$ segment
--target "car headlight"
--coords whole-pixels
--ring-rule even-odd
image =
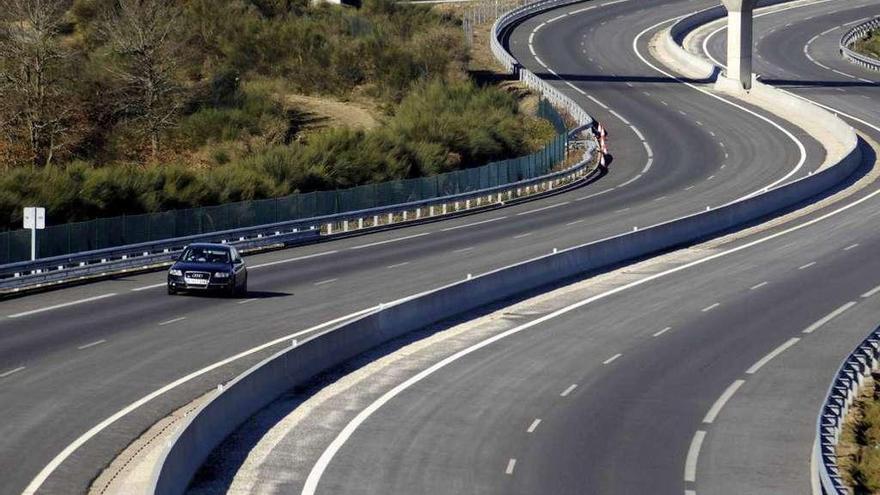
[[[169,275],[179,277],[183,275],[181,270],[177,269],[170,269],[169,271]]]
[[[221,279],[228,278],[229,278],[230,274],[227,272],[217,272],[214,274],[215,278]]]

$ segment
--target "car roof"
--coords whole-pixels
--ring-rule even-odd
[[[187,246],[193,248],[200,248],[219,249],[230,250],[231,246],[225,244],[215,243],[194,243]]]

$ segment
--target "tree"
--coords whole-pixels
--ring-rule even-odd
[[[102,31],[114,59],[109,70],[118,80],[120,84],[117,100],[118,109],[123,117],[136,124],[149,143],[152,161],[158,161],[161,137],[164,131],[175,126],[185,99],[184,90],[178,79],[178,71],[181,23],[181,10],[173,0],[117,0],[104,20]]]
[[[60,0],[0,0],[0,129],[10,143],[25,142],[32,168],[49,165],[58,151],[70,146],[76,119],[76,105],[68,84],[75,52],[65,46],[59,36],[68,4]]]

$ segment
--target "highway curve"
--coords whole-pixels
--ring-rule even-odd
[[[583,95],[560,80],[555,82],[610,128],[614,160],[609,173],[598,182],[571,192],[491,212],[250,257],[250,298],[238,300],[165,296],[162,273],[142,274],[0,302],[0,456],[0,494],[18,494],[29,485],[46,493],[84,493],[90,480],[129,442],[158,419],[267,356],[298,333],[370,307],[559,248],[582,243],[725,203],[781,180],[795,179],[817,168],[825,156],[819,144],[788,123],[778,124],[803,144],[805,162],[798,144],[770,122],[670,81],[642,64],[631,51],[632,37],[654,20],[690,11],[694,3],[628,2],[603,7],[564,19],[540,31],[535,49],[542,62],[587,94]],[[538,73],[542,68],[528,48],[528,33],[543,16],[526,22],[511,38],[513,53]]]
[[[634,270],[627,291],[587,295],[556,312],[510,316],[521,331],[458,358],[372,402],[350,401],[361,410],[375,410],[354,430],[338,436],[346,441],[323,451],[335,454],[324,464],[310,460],[311,475],[320,466],[316,493],[502,493],[803,494],[811,491],[810,457],[817,411],[840,361],[877,325],[880,308],[880,187],[872,182],[876,153],[866,146],[859,188],[806,210],[792,219],[698,246],[686,253],[688,262]],[[674,129],[688,129],[700,118],[707,131],[736,115],[727,111],[706,115],[701,95],[682,86],[659,81],[633,55],[632,40],[645,29],[715,2],[701,1],[629,2],[617,2],[563,18],[558,16],[584,7],[576,5],[541,14],[514,31],[513,48],[525,61],[528,35],[542,22],[557,19],[532,40],[541,61],[629,119],[659,143],[679,143],[674,136],[658,137],[674,121],[663,118],[652,126],[645,123],[664,109],[660,98],[687,114],[675,119]],[[877,76],[837,60],[830,43],[839,38],[839,30],[812,40],[811,56],[830,69],[823,69],[805,55],[804,46],[824,30],[880,12],[877,2],[855,1],[842,10],[837,2],[826,2],[760,18],[758,30],[759,71],[765,79],[837,110],[868,139],[880,142],[880,89]],[[288,475],[284,492],[300,493],[307,472]],[[279,459],[298,451],[296,442],[276,440]],[[590,62],[577,53],[585,46],[603,46]],[[685,160],[688,154],[660,144],[657,154],[665,149]],[[618,128],[613,135],[625,140],[626,128]],[[777,141],[762,152],[779,148]]]

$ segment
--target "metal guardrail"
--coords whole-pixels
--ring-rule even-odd
[[[853,27],[842,36],[839,47],[841,55],[846,59],[869,70],[880,71],[880,60],[859,53],[849,48],[857,41],[866,38],[871,32],[880,28],[880,16],[871,20]]]
[[[830,387],[817,421],[816,440],[813,454],[823,495],[848,495],[850,491],[842,480],[837,462],[836,449],[847,413],[866,377],[878,368],[880,356],[880,328],[873,331],[848,357],[839,369]]]
[[[322,236],[387,226],[394,223],[418,220],[499,204],[522,197],[546,192],[582,179],[592,174],[591,157],[597,147],[591,132],[587,133],[584,160],[565,170],[530,179],[472,192],[409,203],[266,225],[110,248],[0,266],[0,294],[51,284],[158,266],[169,262],[172,254],[179,252],[185,245],[194,242],[220,242],[235,245],[244,251],[313,241]],[[521,81],[542,94],[552,104],[568,113],[579,126],[568,134],[573,137],[592,127],[593,119],[569,97],[524,68],[505,50],[500,41],[504,29],[526,17],[550,7],[578,3],[584,0],[548,0],[525,5],[502,15],[492,26],[491,49],[496,57],[512,73],[518,73]]]
[[[502,205],[506,202],[533,195],[549,192],[587,177],[593,172],[591,157],[596,145],[589,143],[585,152],[585,158],[570,168],[538,177],[472,192],[402,204],[292,221],[104,249],[0,266],[0,293],[16,291],[53,283],[65,282],[114,273],[154,267],[169,263],[172,254],[179,252],[188,244],[194,242],[219,242],[234,245],[245,251],[313,242],[322,236],[348,233],[358,230],[379,228],[402,222],[421,220],[491,206]],[[584,131],[582,125],[569,133],[574,136]]]
[[[493,54],[509,73],[518,75],[520,80],[529,87],[541,93],[548,100],[556,106],[563,109],[581,126],[593,125],[593,120],[591,116],[573,100],[557,88],[538,77],[533,73],[522,66],[505,48],[502,42],[505,32],[509,27],[536,13],[552,8],[583,2],[585,0],[544,0],[518,7],[500,16],[492,26],[490,45]]]

